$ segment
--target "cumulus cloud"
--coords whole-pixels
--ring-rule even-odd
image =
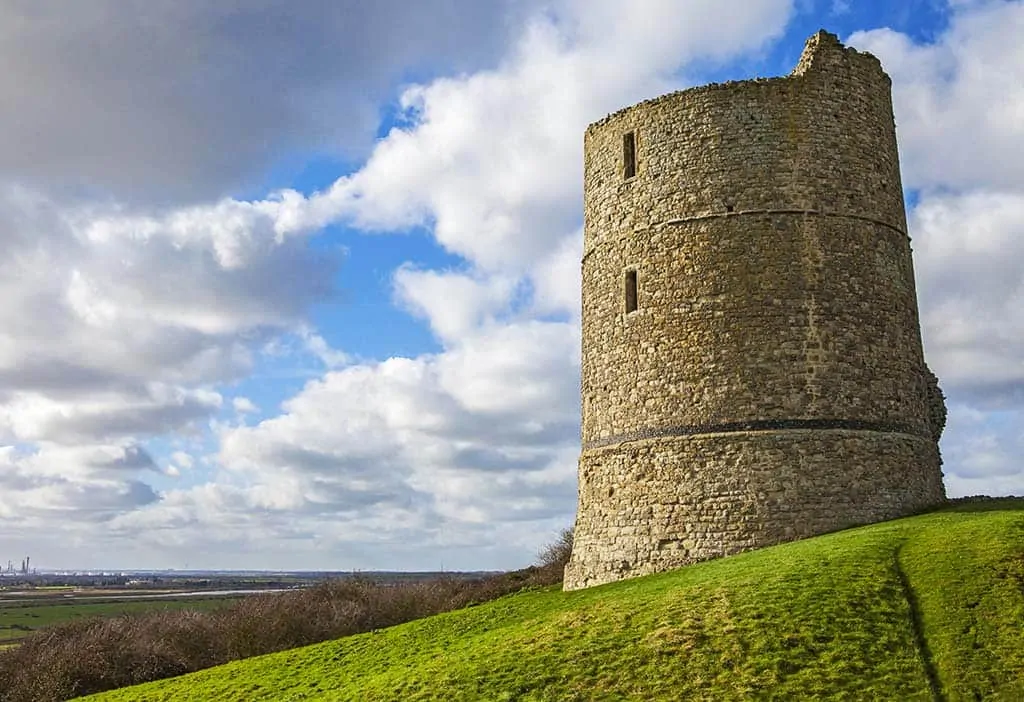
[[[72,3],[49,0],[2,0],[0,30],[0,91],[9,107],[0,116],[0,181],[12,177],[39,187],[164,202],[180,199],[214,199],[236,189],[260,186],[251,176],[301,154],[316,152],[350,158],[369,149],[377,124],[378,108],[412,63],[430,70],[461,70],[494,60],[507,32],[534,3],[434,0],[412,3],[390,0],[372,2],[311,0],[298,9],[275,1],[201,3],[194,0],[94,0]]]
[[[104,396],[98,393],[75,401],[56,401],[39,394],[19,394],[0,408],[0,431],[18,441],[46,441],[70,444],[93,441],[196,430],[196,423],[207,418],[220,408],[223,400],[218,393],[207,390],[189,390],[152,383],[144,396],[135,398],[113,393]]]
[[[719,23],[720,3],[668,3],[651,0],[625,14],[615,3],[567,2],[535,17],[497,68],[409,87],[400,97],[401,122],[377,145],[364,167],[317,195],[289,197],[285,207],[256,206],[272,216],[276,232],[302,231],[340,220],[369,232],[426,227],[443,247],[464,258],[464,269],[442,271],[403,266],[394,275],[395,301],[429,323],[444,348],[434,355],[346,365],[312,382],[282,406],[282,413],[252,426],[222,427],[218,459],[226,474],[215,484],[169,493],[164,500],[118,520],[120,527],[159,531],[241,519],[255,511],[266,516],[260,528],[276,530],[280,515],[291,514],[308,528],[308,538],[357,548],[358,541],[397,543],[410,536],[433,552],[459,542],[466,566],[496,542],[528,559],[539,542],[572,518],[579,430],[579,294],[581,137],[585,124],[628,102],[681,85],[677,70],[691,57],[722,58],[756,48],[783,28],[789,2],[742,3],[741,22]],[[404,568],[424,557],[405,553]]]
[[[276,567],[439,567],[505,567],[530,560],[538,544],[572,519],[579,434],[579,286],[582,132],[587,123],[620,106],[687,84],[687,61],[725,59],[756,50],[781,32],[792,9],[788,0],[733,3],[648,0],[623,12],[620,2],[561,0],[532,15],[504,52],[485,68],[409,85],[399,93],[393,128],[371,149],[364,166],[316,194],[283,191],[250,201],[217,198],[188,206],[99,205],[68,210],[24,191],[8,195],[16,263],[0,262],[28,282],[7,289],[23,313],[0,312],[10,336],[0,336],[0,399],[10,411],[0,426],[13,442],[57,436],[76,445],[123,447],[121,471],[80,456],[74,463],[81,496],[102,484],[113,494],[102,514],[103,538],[133,540],[141,549],[192,558],[202,543],[211,567],[248,567],[257,552]],[[986,74],[994,54],[970,48],[997,39],[1021,4],[1007,3],[1005,24],[988,18],[996,3],[959,7],[949,31],[927,46],[887,30],[855,35],[853,43],[878,53],[892,73],[907,185],[923,193],[911,216],[928,353],[953,397],[949,433],[944,442],[951,493],[978,484],[1013,487],[1011,431],[991,429],[993,407],[1014,405],[1018,347],[1014,303],[1021,293],[1016,247],[1020,184],[1015,166],[995,163],[995,154],[1019,136],[1018,125],[977,105],[994,98],[1006,80]],[[308,237],[337,222],[370,233],[424,229],[461,263],[441,270],[405,264],[392,275],[394,302],[430,325],[441,350],[421,357],[362,360],[333,348],[305,319],[305,311],[328,296],[341,259],[309,252]],[[155,494],[144,477],[159,471],[126,451],[145,432],[181,431],[208,421],[226,403],[218,386],[251,370],[253,348],[279,353],[291,343],[319,360],[314,380],[255,425],[215,423],[216,454],[172,453],[167,470],[190,471],[189,483]],[[67,478],[39,467],[57,463],[12,453],[10,475],[43,482],[18,487],[32,504],[31,489],[63,485]],[[226,183],[260,157],[243,155],[226,170],[213,169],[204,188]],[[950,145],[976,117],[981,149]],[[928,143],[951,159],[973,157],[961,173],[932,159]],[[230,401],[236,417],[258,411],[251,401],[238,395]],[[323,112],[339,125],[349,113],[334,105]],[[205,463],[216,465],[207,483],[193,480]],[[203,159],[170,169],[180,175]],[[57,320],[53,326],[38,324],[44,313]],[[76,502],[58,497],[69,515]],[[54,457],[55,444],[36,453]]]
[[[1024,183],[1024,161],[1007,157],[1009,147],[1024,143],[1024,45],[1018,38],[1024,34],[1024,3],[1017,1],[954,2],[949,28],[933,43],[917,43],[904,34],[886,28],[852,34],[849,43],[878,55],[893,80],[894,108],[896,115],[905,188],[915,189],[1001,190],[1021,188]]]
[[[238,217],[238,208],[213,206],[140,214],[107,205],[67,206],[42,193],[17,186],[0,186],[0,294],[5,302],[0,311],[0,519],[5,533],[53,565],[92,565],[118,557],[151,558],[126,546],[112,525],[115,517],[161,502],[160,480],[190,467],[181,454],[161,469],[141,442],[168,435],[201,437],[224,404],[214,385],[243,377],[253,368],[253,346],[303,325],[310,305],[330,298],[340,259],[335,255],[311,252],[301,232],[281,237],[257,215]]]
[[[954,495],[999,494],[1024,495],[1024,473],[1021,469],[1020,458],[1024,449],[1024,438],[1020,430],[1024,417],[1024,411],[1018,408],[993,411],[980,411],[965,405],[953,403],[950,407],[949,431],[943,442],[946,465],[945,481],[949,492]]]
[[[394,278],[395,291],[398,302],[414,314],[428,320],[434,333],[442,340],[455,341],[484,324],[492,323],[497,315],[506,311],[515,292],[516,282],[514,278],[500,275],[485,276],[447,271],[419,270],[407,265],[397,269]]]
[[[235,411],[240,414],[258,413],[259,409],[249,398],[239,396],[232,399],[232,404]]]
[[[150,380],[174,378],[183,383],[221,378],[248,365],[241,338],[257,339],[269,331],[299,324],[311,303],[329,298],[340,262],[339,256],[310,252],[303,237],[281,237],[257,215],[241,223],[238,212],[220,207],[196,208],[159,217],[63,209],[44,196],[9,187],[0,191],[0,239],[6,255],[0,261],[0,291],[10,303],[0,311],[0,375],[15,366],[34,369],[20,380],[12,373],[11,384],[48,383],[43,367],[58,368],[65,383],[87,385],[91,381],[108,388],[115,376]]]
[[[340,261],[336,255],[314,254],[301,236],[279,236],[263,214],[244,217],[222,205],[144,216],[97,209],[63,208],[44,195],[11,186],[0,190],[0,240],[5,254],[0,260],[0,293],[6,301],[0,312],[0,436],[19,441],[91,442],[196,429],[222,406],[219,394],[204,387],[240,377],[253,367],[252,346],[284,331],[301,327],[312,303],[330,298]]]
[[[578,450],[578,350],[573,329],[562,323],[523,322],[473,337],[441,355],[352,365],[311,382],[283,405],[283,413],[254,425],[221,429],[219,462],[229,474],[218,484],[175,493],[173,510],[165,499],[117,523],[161,530],[175,524],[185,528],[220,527],[222,519],[234,520],[237,511],[270,515],[262,528],[274,531],[285,515],[301,520],[315,537],[340,546],[356,539],[385,543],[417,533],[416,538],[440,547],[457,542],[485,551],[511,522],[531,522],[523,533],[539,539],[564,520],[575,504],[575,463]],[[217,511],[202,508],[207,500],[219,500]],[[463,557],[464,567],[474,567],[468,552]],[[349,526],[344,535],[337,532],[339,522]]]
[[[363,230],[397,230],[429,225],[438,243],[485,271],[523,274],[563,245],[561,241],[579,227],[582,169],[581,136],[586,124],[621,106],[681,85],[676,73],[686,61],[696,57],[722,58],[756,48],[781,31],[791,9],[789,0],[735,3],[737,22],[723,23],[716,19],[727,9],[719,2],[678,3],[655,0],[634,3],[628,13],[616,2],[568,2],[534,18],[498,69],[408,87],[399,102],[409,126],[397,126],[377,145],[365,166],[353,176],[341,179],[311,203],[312,210],[332,209]]]
[[[181,451],[174,451],[171,456],[172,463],[167,468],[168,474],[177,477],[183,470],[187,471],[192,469],[195,463],[193,456],[187,452]]]
[[[573,234],[563,238],[559,246],[537,264],[530,272],[529,277],[532,290],[531,302],[533,312],[538,315],[555,314],[568,314],[572,317],[578,317],[581,310],[581,292],[582,288],[581,265],[583,250],[582,230]]]
[[[49,445],[30,451],[20,450],[12,446],[0,447],[0,523],[6,529],[29,530],[40,527],[64,530],[82,523],[104,522],[119,514],[154,502],[159,498],[155,492],[141,477],[141,473],[157,470],[152,457],[140,446],[128,443],[119,445],[84,445],[72,447]]]
[[[168,527],[234,529],[221,523],[256,511],[265,516],[258,528],[287,539],[281,514],[297,516],[311,542],[343,544],[346,552],[359,554],[359,543],[385,543],[406,567],[437,567],[427,559],[459,544],[462,567],[506,566],[511,552],[528,561],[539,542],[569,521],[574,504],[579,428],[579,294],[581,137],[585,124],[626,103],[680,84],[676,70],[693,56],[723,57],[757,47],[784,26],[789,2],[743,3],[745,20],[706,31],[712,4],[651,2],[624,14],[611,3],[563,3],[534,18],[498,67],[457,78],[444,78],[407,88],[400,97],[401,121],[376,147],[363,168],[318,194],[289,198],[282,207],[256,206],[273,217],[276,232],[304,231],[338,219],[370,232],[426,227],[443,247],[464,258],[464,269],[434,270],[403,266],[394,273],[394,301],[429,324],[444,348],[435,355],[345,365],[312,382],[282,406],[282,413],[252,426],[222,427],[218,459],[226,474],[216,484],[170,493],[162,501],[119,519],[119,527],[161,532]],[[407,538],[428,549],[418,554],[401,549]],[[606,19],[622,30],[607,33]]]
[[[336,368],[348,364],[351,360],[348,354],[332,347],[325,339],[304,324],[299,329],[298,333],[303,343],[305,350],[314,356],[327,368]]]
[[[1024,2],[952,1],[949,27],[932,42],[920,43],[889,28],[855,33],[850,42],[879,56],[893,80],[894,108],[900,142],[904,186],[916,192],[917,202],[909,214],[926,353],[949,396],[951,408],[947,432],[943,440],[947,488],[951,495],[1024,492],[1024,469],[1010,458],[1020,453],[1019,426],[1007,418],[1018,418],[1024,402],[1024,248],[1021,244],[1024,218],[1024,164],[1010,155],[1024,151],[1024,50],[1018,38],[1024,31]]]
[[[911,224],[916,244],[916,260],[924,337],[929,355],[946,388],[957,398],[979,407],[1024,406],[1024,187],[1017,193],[975,191],[961,195],[932,195],[924,197],[912,213]]]

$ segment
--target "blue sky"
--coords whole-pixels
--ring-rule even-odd
[[[556,532],[573,521],[578,433],[582,133],[588,123],[637,100],[705,82],[787,74],[809,35],[823,27],[880,58],[891,76],[926,353],[948,397],[950,419],[942,444],[948,493],[1024,494],[1022,417],[1024,406],[1024,162],[1016,157],[1024,143],[1024,2],[1003,0],[910,0],[901,3],[812,0],[638,0],[627,4],[610,0],[448,0],[302,3],[78,2],[1,0],[0,55],[6,110],[0,111],[0,290],[6,303],[0,316],[0,556],[46,567],[371,569],[510,568],[525,565]]]

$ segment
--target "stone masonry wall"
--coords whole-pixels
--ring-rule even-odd
[[[574,542],[573,558],[567,573],[570,590],[655,572],[756,547],[802,538],[851,526],[894,518],[930,507],[943,492],[936,444],[929,439],[896,433],[883,438],[871,432],[839,430],[794,430],[790,431],[712,434],[642,440],[584,452],[580,462],[579,498],[591,505],[584,532]]]
[[[833,35],[822,32],[811,38],[792,76],[699,87],[638,104],[592,124],[585,135],[585,241],[583,263],[583,407],[580,494],[574,549],[564,584],[572,589],[920,510],[944,499],[936,442],[944,416],[940,392],[923,359],[909,239],[906,228],[888,78],[875,57],[844,48]],[[632,132],[636,157],[635,175],[626,178],[624,136]],[[636,276],[637,310],[626,312],[626,272]]]

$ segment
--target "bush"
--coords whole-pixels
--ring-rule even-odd
[[[249,596],[234,605],[209,612],[178,610],[78,620],[49,627],[26,638],[20,646],[0,652],[0,702],[51,702],[187,673],[238,659],[269,653],[381,628],[495,599],[527,588],[561,583],[563,566],[571,551],[572,531],[566,530],[540,554],[540,564],[522,570],[476,579],[441,578],[403,583],[379,583],[367,578],[334,579],[303,590]]]
[[[541,567],[564,570],[569,561],[572,552],[574,531],[572,527],[562,530],[555,541],[547,546],[539,553],[538,558]],[[561,581],[561,575],[558,580]]]

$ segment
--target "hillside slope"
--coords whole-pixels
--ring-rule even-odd
[[[775,699],[1024,700],[1024,500],[998,500],[860,528],[687,567],[676,571],[572,593],[548,590],[525,593],[389,629],[230,664],[186,676],[94,696],[92,700],[466,700]]]

